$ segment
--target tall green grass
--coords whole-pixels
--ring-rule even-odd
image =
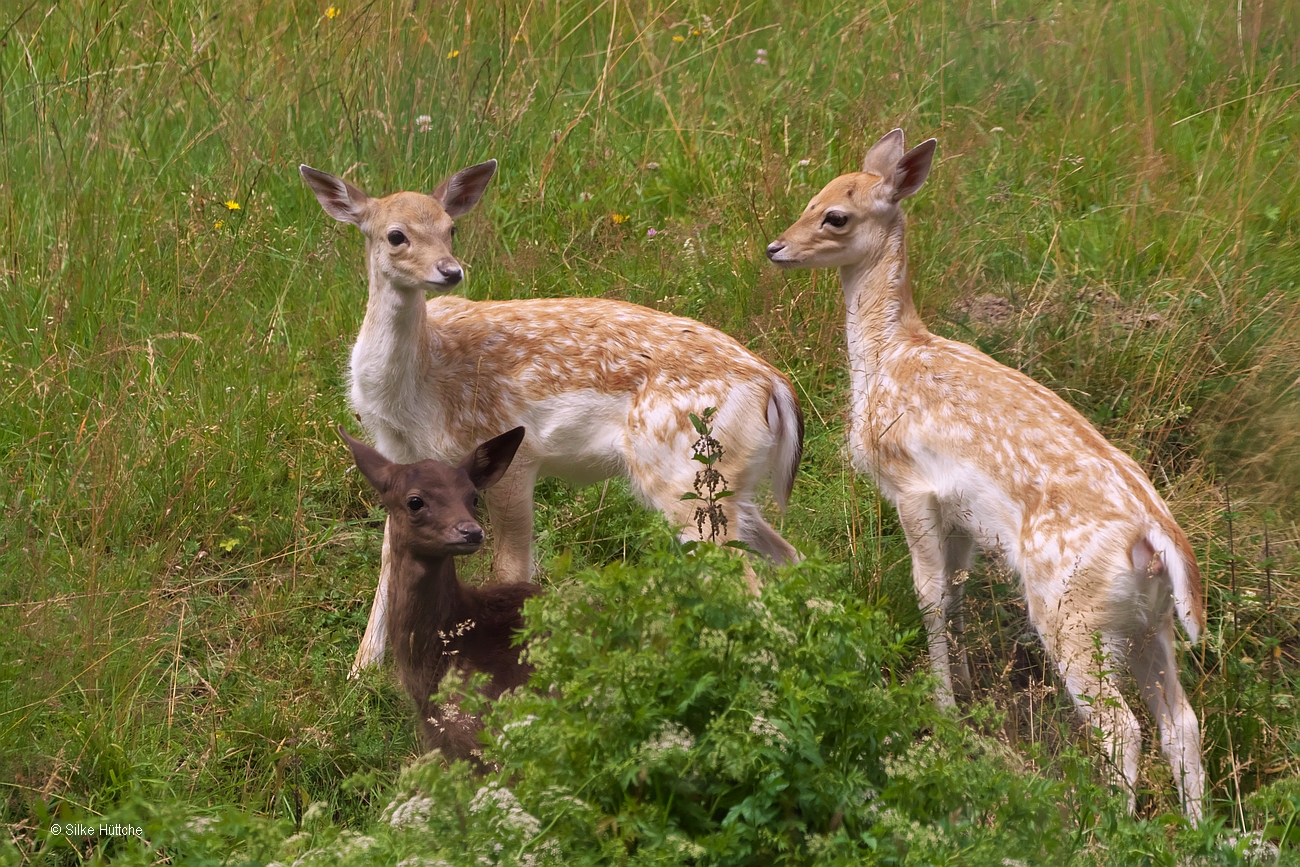
[[[0,369],[3,514],[0,527],[0,810],[22,852],[39,852],[49,811],[107,812],[128,797],[290,816],[325,798],[346,822],[373,815],[364,787],[339,788],[354,773],[392,776],[417,750],[403,701],[384,675],[346,682],[378,564],[377,510],[329,429],[351,418],[342,395],[342,369],[366,299],[361,244],[354,231],[328,221],[296,176],[300,161],[344,175],[373,193],[430,188],[459,166],[496,156],[502,171],[458,236],[470,297],[612,296],[699,318],[734,334],[793,377],[809,418],[807,453],[783,533],[848,565],[850,588],[906,626],[918,623],[901,532],[866,480],[853,477],[844,454],[842,306],[835,275],[776,272],[760,253],[825,181],[856,166],[868,144],[894,125],[941,142],[928,187],[910,203],[912,280],[922,313],[936,331],[969,341],[1053,387],[1144,465],[1191,536],[1206,577],[1211,618],[1205,642],[1185,655],[1184,679],[1202,716],[1215,812],[1240,829],[1260,829],[1264,809],[1298,787],[1300,404],[1300,18],[1293,4],[999,3],[506,3],[84,2],[10,5],[0,10]],[[969,588],[979,695],[1006,711],[999,732],[1050,771],[1062,745],[1081,737],[1011,587],[991,563]],[[635,557],[649,519],[618,482],[581,490],[550,482],[538,489],[540,558],[568,550],[580,564]],[[1167,771],[1151,745],[1138,807],[1147,816],[1174,808]]]

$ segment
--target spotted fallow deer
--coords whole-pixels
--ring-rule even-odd
[[[976,545],[1000,553],[1021,576],[1030,616],[1082,716],[1096,727],[1128,790],[1131,809],[1141,743],[1137,720],[1120,694],[1115,662],[1126,662],[1155,718],[1187,815],[1199,820],[1204,785],[1197,720],[1180,684],[1174,650],[1174,611],[1194,642],[1204,626],[1200,577],[1188,540],[1139,465],[1105,440],[1077,411],[1046,387],[969,346],[930,334],[916,312],[908,280],[901,201],[919,190],[930,169],[936,143],[933,138],[904,153],[903,132],[895,128],[868,151],[861,171],[835,178],[813,198],[797,221],[766,248],[770,261],[783,268],[838,268],[846,304],[852,404],[849,443],[854,468],[873,477],[883,495],[895,505],[909,546],[941,704],[953,705],[947,620],[953,620],[954,643],[960,644],[962,584]],[[969,685],[967,659],[959,656],[958,675]]]
[[[429,194],[406,191],[375,199],[343,180],[303,165],[300,171],[328,215],[359,227],[366,241],[370,301],[350,360],[350,400],[383,456],[403,464],[429,458],[455,464],[475,448],[484,433],[525,426],[528,434],[504,479],[485,495],[494,539],[494,573],[499,580],[528,581],[532,574],[533,488],[538,477],[557,477],[585,485],[618,475],[628,479],[635,495],[693,535],[692,504],[680,498],[692,488],[699,464],[691,458],[697,437],[688,415],[716,406],[713,431],[726,450],[719,468],[736,494],[721,501],[728,524],[719,541],[738,539],[778,563],[797,559],[797,552],[763,518],[754,496],[759,483],[770,478],[774,500],[784,508],[802,453],[803,418],[793,386],[784,375],[723,333],[695,321],[614,300],[578,298],[477,302],[442,294],[461,281],[464,268],[452,253],[453,221],[476,205],[497,167],[493,160],[459,171]],[[382,661],[391,552],[386,532],[379,589],[352,672]]]

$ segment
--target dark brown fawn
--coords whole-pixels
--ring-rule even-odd
[[[520,659],[522,648],[514,644],[514,634],[523,628],[522,604],[540,590],[532,583],[503,583],[480,587],[467,586],[457,578],[454,557],[476,552],[484,542],[484,532],[476,517],[480,492],[492,486],[505,474],[526,432],[522,426],[480,444],[457,468],[431,459],[409,464],[394,464],[371,447],[350,437],[340,426],[339,431],[351,449],[358,468],[381,497],[387,511],[393,569],[388,591],[389,637],[401,682],[418,707],[423,748],[440,750],[447,759],[478,759],[480,719],[430,699],[453,666],[465,674],[484,672],[491,678],[481,692],[491,699],[528,681],[532,668]]]

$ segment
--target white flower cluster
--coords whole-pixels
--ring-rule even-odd
[[[814,611],[824,613],[831,613],[837,609],[837,604],[832,601],[815,598],[810,598],[805,601],[806,607]]]
[[[755,716],[749,730],[753,734],[758,735],[768,747],[777,744],[783,746],[788,743],[788,738],[778,727],[764,716],[760,714]]]
[[[721,659],[725,656],[729,641],[725,632],[707,627],[699,632],[699,647],[703,650],[708,651],[711,656]]]
[[[561,853],[558,843],[554,840],[546,840],[536,852],[528,852],[523,855],[520,861],[521,867],[541,867],[541,865],[558,863]]]
[[[325,816],[329,808],[328,803],[323,801],[316,801],[309,804],[304,812],[301,819],[301,824],[308,824],[316,821]]]
[[[506,724],[502,728],[502,735],[499,739],[499,746],[503,749],[508,748],[510,744],[507,734],[513,729],[523,728],[528,726],[538,718],[532,714],[528,714],[522,719]]]
[[[509,829],[523,833],[528,838],[536,836],[540,831],[540,821],[524,810],[515,795],[508,788],[501,788],[498,782],[494,781],[478,790],[470,804],[470,812],[477,813],[494,810],[501,815],[502,823]]]
[[[1228,835],[1227,841],[1230,846],[1238,849],[1246,859],[1253,861],[1278,863],[1279,848],[1276,844],[1263,838],[1263,832],[1259,831],[1246,832],[1241,838],[1234,834]]]
[[[768,671],[775,673],[780,670],[779,664],[775,655],[767,649],[763,649],[745,656],[744,661],[756,675]]]
[[[196,816],[188,821],[185,826],[186,830],[190,833],[196,835],[201,835],[212,829],[217,823],[217,819],[212,817],[200,816]]]
[[[452,867],[447,861],[440,859],[434,859],[417,856],[412,856],[398,862],[397,867]]]
[[[341,859],[366,851],[376,843],[373,837],[361,835],[355,835],[351,832],[343,831],[339,841],[338,854]]]
[[[644,744],[643,750],[652,753],[663,753],[672,750],[690,751],[695,745],[694,739],[689,731],[670,721],[664,723],[653,739]]]
[[[752,606],[757,616],[772,635],[789,645],[793,646],[798,643],[798,637],[788,629],[775,621],[765,604],[758,600],[754,600]]]
[[[584,698],[581,704],[585,708],[608,709],[613,707],[622,699],[618,689],[611,684],[607,684],[602,688],[598,688],[591,694]]]
[[[382,820],[387,820],[392,827],[397,828],[410,827],[427,823],[433,803],[430,797],[416,794],[404,799],[400,796],[392,801],[385,809],[382,815]]]
[[[893,808],[880,811],[879,818],[880,825],[890,833],[906,842],[913,847],[931,848],[939,845],[943,837],[943,831],[940,825],[923,825],[918,821],[909,819]]]

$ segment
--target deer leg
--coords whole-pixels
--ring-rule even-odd
[[[1135,789],[1141,744],[1141,733],[1137,719],[1121,695],[1117,670],[1124,662],[1126,641],[1106,633],[1076,610],[1066,615],[1069,620],[1058,629],[1043,630],[1044,639],[1080,715],[1098,737],[1103,755],[1109,763],[1113,783],[1127,794],[1129,812],[1135,808]]]
[[[957,652],[956,676],[967,696],[971,696],[972,684],[968,654],[964,639],[965,624],[964,609],[964,592],[974,552],[974,543],[972,538],[961,531],[949,531],[943,541],[946,578],[949,590],[947,615],[951,622],[952,641]]]
[[[531,581],[533,573],[532,547],[534,516],[534,489],[539,468],[535,462],[517,459],[498,483],[484,493],[490,520],[490,529],[493,539],[493,573],[500,581],[521,582]]]
[[[1148,631],[1135,637],[1129,656],[1129,666],[1137,681],[1143,698],[1159,727],[1163,752],[1170,763],[1184,812],[1194,822],[1201,821],[1204,777],[1201,761],[1201,742],[1198,721],[1179,681],[1177,663],[1173,648],[1174,630],[1171,614],[1167,611],[1158,626],[1153,624]]]
[[[726,458],[717,465],[724,475],[723,487],[735,491],[734,495],[717,501],[723,521],[715,524],[706,517],[701,526],[696,510],[708,506],[700,500],[682,500],[683,494],[694,493],[697,472],[704,466],[694,461],[673,467],[672,475],[665,473],[665,467],[644,461],[636,453],[626,453],[624,457],[633,491],[649,506],[662,512],[671,523],[680,528],[679,537],[684,541],[711,541],[721,545],[733,540],[743,541],[759,554],[778,564],[794,563],[802,559],[797,551],[764,520],[758,507],[753,501],[753,481],[742,474],[735,479],[726,475]],[[746,566],[751,585],[757,588],[757,579],[751,567]]]
[[[420,715],[420,737],[422,748],[427,752],[438,750],[448,762],[466,760],[481,766],[481,744],[478,739],[478,733],[483,726],[477,716],[460,711],[457,703],[440,704],[430,700],[418,703]]]
[[[738,502],[736,508],[738,522],[736,534],[740,540],[748,544],[752,549],[775,563],[783,565],[797,562],[802,559],[792,545],[787,541],[769,524],[764,520],[757,505],[747,498]]]
[[[386,630],[388,590],[392,559],[390,529],[386,518],[382,549],[379,582],[369,615],[367,626],[350,671],[349,678],[354,680],[363,669],[377,666],[382,663],[386,644]]]
[[[910,551],[914,583],[927,631],[932,672],[940,680],[936,700],[941,707],[954,707],[947,629],[947,618],[950,607],[951,588],[944,555],[943,529],[937,502],[929,493],[898,500],[898,513]]]

